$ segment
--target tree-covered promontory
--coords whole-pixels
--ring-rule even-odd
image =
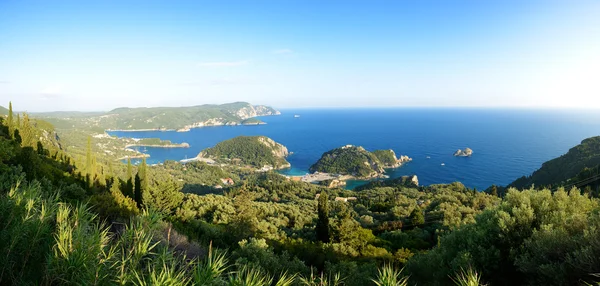
[[[393,150],[377,150],[373,152],[369,152],[360,146],[347,145],[342,147],[334,149],[324,153],[318,161],[309,168],[311,173],[317,172],[344,175],[348,175],[359,178],[373,178],[382,176],[385,173],[384,168],[393,168],[398,167],[404,163],[412,160],[406,156],[397,157]]]
[[[223,141],[213,147],[202,150],[198,156],[199,158],[210,159],[230,165],[249,166],[260,169],[277,169],[286,168],[291,165],[285,159],[289,154],[286,147],[265,136],[239,136],[237,137]]]
[[[559,185],[567,183],[568,180],[575,177],[584,170],[594,168],[600,165],[600,136],[585,139],[578,145],[572,148],[565,154],[559,157],[543,163],[541,168],[536,171],[531,175],[522,177],[513,182],[508,186],[519,188],[527,188],[532,186],[541,187],[551,185]]]

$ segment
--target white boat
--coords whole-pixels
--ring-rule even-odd
[[[300,116],[301,115],[296,115],[298,114],[294,115],[294,118],[299,118]]]
[[[432,157],[428,156],[425,158],[429,159]]]
[[[441,163],[441,166],[445,166],[445,163]]]

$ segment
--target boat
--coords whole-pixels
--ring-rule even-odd
[[[445,166],[445,163],[441,163],[441,166]]]
[[[299,118],[300,116],[301,115],[296,115],[298,114],[294,115],[294,118]]]
[[[429,159],[432,157],[428,156],[425,158]]]

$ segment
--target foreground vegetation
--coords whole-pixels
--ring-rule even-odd
[[[235,168],[222,168],[199,162],[184,165],[171,161],[161,166],[106,164],[90,145],[82,160],[74,160],[61,147],[61,139],[35,141],[52,127],[43,121],[17,120],[15,115],[3,118],[0,128],[0,285],[351,285],[579,285],[600,282],[595,273],[600,273],[600,207],[596,193],[575,188],[536,189],[477,192],[458,183],[420,187],[404,179],[369,184],[356,191],[333,189],[289,180],[276,173],[261,173]],[[585,177],[594,168],[578,174]]]

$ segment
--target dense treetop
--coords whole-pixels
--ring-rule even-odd
[[[372,153],[359,146],[348,145],[343,147],[337,148],[324,153],[318,161],[309,168],[310,172],[317,172],[356,176],[357,177],[376,177],[384,172],[383,168],[384,164]]]
[[[289,167],[289,163],[284,159],[288,155],[288,151],[286,147],[265,136],[240,136],[223,141],[213,147],[203,150],[198,156],[202,158],[210,158],[233,165],[248,165],[257,168],[262,168],[265,166],[270,166],[276,169],[281,168]]]

